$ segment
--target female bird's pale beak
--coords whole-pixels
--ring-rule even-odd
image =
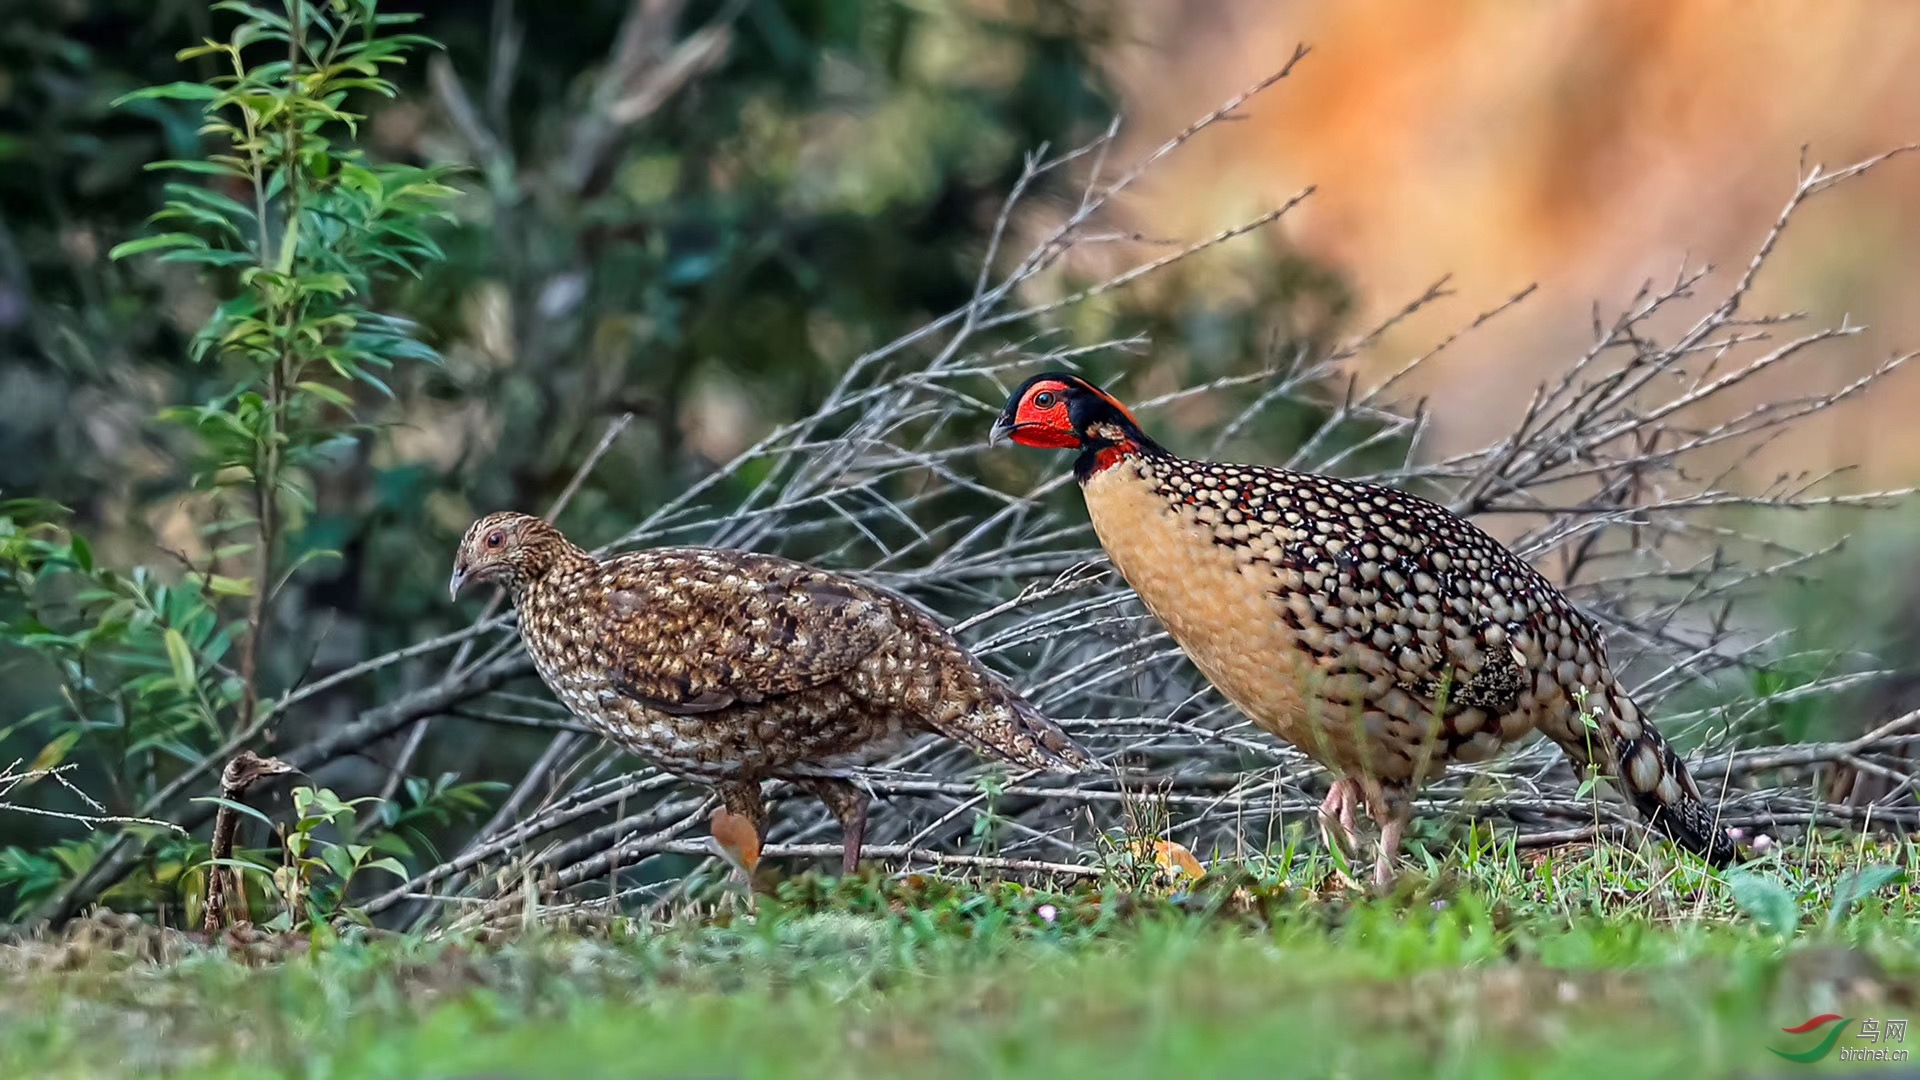
[[[449,591],[450,601],[457,600],[458,595],[467,580],[468,575],[465,568],[457,566],[452,573],[450,580]]]

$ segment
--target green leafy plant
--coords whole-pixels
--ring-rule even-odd
[[[996,847],[996,840],[1001,824],[997,808],[1005,787],[1005,777],[997,773],[986,773],[976,778],[973,785],[980,792],[981,810],[974,816],[970,829],[969,838],[971,846],[977,854],[988,854]]]
[[[85,538],[65,526],[66,508],[36,499],[0,502],[0,640],[11,646],[10,666],[36,664],[55,673],[57,689],[46,702],[0,730],[0,742],[23,733],[36,735],[29,772],[85,764],[81,778],[117,811],[136,805],[162,774],[200,754],[218,711],[238,699],[238,683],[225,661],[232,644],[232,629],[215,608],[220,581],[168,582],[145,566],[124,572],[98,565]],[[38,850],[11,848],[0,852],[0,885],[13,891],[17,912],[92,864],[108,834],[96,831],[85,839]],[[169,846],[156,852],[156,872],[171,873],[180,852]]]
[[[200,551],[124,572],[97,566],[86,539],[63,527],[60,507],[20,501],[0,504],[0,638],[57,673],[54,698],[0,733],[35,735],[42,766],[81,755],[110,787],[108,802],[141,815],[158,813],[184,769],[200,776],[215,749],[262,734],[273,719],[270,637],[274,600],[300,568],[334,554],[302,530],[313,509],[313,479],[372,426],[360,417],[367,400],[391,396],[388,374],[401,364],[438,362],[408,321],[380,311],[380,290],[442,256],[428,231],[453,193],[440,169],[374,162],[349,145],[363,116],[349,107],[356,95],[395,96],[385,72],[428,39],[392,31],[418,16],[380,12],[377,0],[286,0],[278,6],[227,0],[211,5],[228,34],[179,51],[177,59],[212,64],[206,81],[155,85],[121,96],[114,105],[145,113],[185,102],[212,146],[204,157],[156,162],[147,167],[177,174],[152,222],[164,230],[117,245],[109,257],[187,264],[203,272],[221,300],[190,342],[191,359],[214,373],[215,390],[203,400],[162,410],[162,419],[184,433],[185,488],[177,497],[204,539]],[[0,852],[0,883],[20,900],[48,895],[128,836],[100,832],[58,861],[24,851]],[[149,886],[187,869],[191,844],[147,852],[156,862]]]
[[[1747,914],[1770,932],[1783,937],[1792,937],[1797,930],[1801,917],[1798,903],[1792,892],[1782,880],[1774,875],[1756,872],[1741,871],[1730,874],[1728,878],[1736,904]]]
[[[1589,704],[1590,691],[1584,686],[1575,689],[1572,696],[1578,708],[1577,716],[1582,728],[1588,751],[1588,762],[1576,793],[1576,799],[1584,799],[1594,792],[1601,775],[1594,752],[1593,739],[1598,730],[1598,708]]]
[[[301,478],[356,430],[354,386],[392,395],[381,375],[403,361],[435,361],[435,352],[411,336],[409,323],[369,307],[375,284],[394,273],[417,275],[421,264],[442,254],[422,227],[455,190],[440,182],[441,170],[368,162],[362,153],[335,145],[337,134],[354,135],[361,116],[343,107],[355,90],[393,96],[395,87],[380,72],[427,38],[379,32],[418,16],[379,13],[377,0],[286,1],[283,14],[258,5],[229,0],[213,8],[241,16],[228,38],[179,51],[180,61],[211,57],[229,71],[204,82],[178,82],[134,91],[116,103],[166,98],[204,103],[202,134],[224,141],[225,147],[203,159],[162,161],[152,167],[214,178],[212,186],[171,182],[165,207],[152,220],[172,228],[113,248],[115,260],[156,251],[159,259],[234,272],[234,291],[193,338],[193,359],[220,363],[229,377],[218,396],[165,413],[200,438],[193,485],[228,497],[212,530],[221,536],[253,534],[215,549],[215,562],[249,556],[252,572],[229,587],[247,598],[238,726],[253,726],[259,711],[259,665],[268,605],[299,564],[327,553],[313,549],[290,561],[281,551],[289,524],[314,506]]]
[[[407,871],[394,857],[375,855],[373,844],[332,841],[320,835],[322,828],[332,828],[341,836],[353,836],[357,805],[378,800],[372,796],[343,801],[329,788],[300,787],[291,793],[297,817],[293,825],[281,829],[286,861],[271,876],[283,911],[266,925],[271,929],[310,930],[341,918],[363,925],[371,925],[365,913],[343,902],[353,878],[364,870],[384,870],[404,878]]]
[[[270,825],[279,841],[280,859],[275,866],[267,853],[236,852],[228,858],[205,857],[195,864],[193,879],[202,883],[213,867],[222,866],[238,871],[242,883],[250,879],[260,881],[281,910],[264,925],[273,930],[309,931],[332,924],[337,917],[366,926],[371,923],[364,913],[344,902],[353,879],[363,871],[379,868],[405,878],[406,871],[396,858],[376,854],[375,844],[328,838],[326,831],[344,839],[354,836],[359,805],[380,800],[373,795],[344,801],[332,789],[301,786],[290,792],[296,818],[291,825],[276,823],[261,811],[240,802],[215,797],[204,799]]]
[[[0,628],[6,640],[56,667],[64,685],[59,701],[29,715],[0,735],[45,722],[56,732],[34,761],[36,769],[57,766],[81,739],[91,735],[116,738],[122,758],[138,760],[155,751],[174,754],[187,750],[195,730],[210,725],[217,710],[237,692],[222,663],[232,641],[212,603],[226,585],[209,578],[169,585],[145,567],[124,573],[96,565],[85,538],[61,526],[65,508],[39,502],[0,503],[0,571],[15,612]],[[122,774],[117,780],[132,784],[136,778]]]
[[[273,929],[308,930],[343,919],[364,926],[372,922],[361,909],[345,902],[350,883],[365,870],[380,869],[405,877],[405,867],[398,861],[426,845],[420,826],[443,823],[485,809],[483,793],[499,785],[484,783],[458,783],[450,773],[435,779],[409,778],[404,802],[368,796],[345,801],[329,788],[298,787],[291,794],[296,818],[291,826],[278,824],[260,810],[237,801],[213,796],[197,800],[222,806],[269,825],[280,842],[277,866],[272,852],[235,852],[230,858],[216,859],[209,854],[194,864],[190,879],[196,889],[204,890],[207,871],[217,864],[239,871],[241,882],[256,881],[281,910],[266,926]],[[373,802],[373,812],[362,817],[359,807]],[[189,922],[197,917],[193,905],[188,904]]]
[[[357,839],[364,839],[377,850],[402,858],[419,855],[438,858],[426,830],[474,818],[488,807],[487,794],[505,791],[509,786],[499,781],[459,781],[457,774],[443,773],[433,778],[415,776],[406,778],[395,798],[383,800],[363,821]]]

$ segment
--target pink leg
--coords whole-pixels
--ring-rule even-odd
[[[1374,884],[1381,893],[1389,892],[1394,880],[1394,866],[1397,861],[1405,829],[1411,816],[1411,802],[1405,793],[1396,789],[1382,787],[1368,792],[1369,812],[1381,830],[1374,873]]]
[[[1361,795],[1358,781],[1342,777],[1332,784],[1328,795],[1319,808],[1322,838],[1331,848],[1335,842],[1333,830],[1337,824],[1349,848],[1358,848],[1359,838],[1355,823],[1355,805]]]

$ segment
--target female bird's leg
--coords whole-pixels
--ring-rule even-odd
[[[723,802],[710,815],[711,841],[716,853],[741,874],[751,892],[753,873],[758,864],[766,830],[766,812],[758,781],[726,781],[715,787]]]
[[[843,853],[842,876],[850,876],[855,872],[863,844],[870,796],[866,791],[846,780],[820,777],[800,777],[793,780],[796,786],[820,799],[840,823],[843,830]]]

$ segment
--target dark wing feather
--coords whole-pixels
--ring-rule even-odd
[[[1340,621],[1315,627],[1302,625],[1310,617],[1283,605],[1278,614],[1304,636],[1299,647],[1339,670],[1340,657],[1357,644],[1390,662],[1398,685],[1421,702],[1427,713],[1451,719],[1473,709],[1501,717],[1517,709],[1532,680],[1524,661],[1507,642],[1547,618],[1551,586],[1534,569],[1469,522],[1418,496],[1374,484],[1258,466],[1197,464],[1201,487],[1234,491],[1232,506],[1247,521],[1271,524],[1288,536],[1275,561],[1307,575],[1307,587],[1326,597],[1326,607],[1339,609]],[[1437,616],[1429,627],[1404,635],[1430,614]]]
[[[615,561],[607,606],[609,639],[606,643],[615,689],[647,706],[678,715],[711,713],[738,704],[754,704],[820,685],[846,673],[899,630],[889,611],[858,584],[783,560],[734,552],[677,553],[669,551],[643,553]]]

